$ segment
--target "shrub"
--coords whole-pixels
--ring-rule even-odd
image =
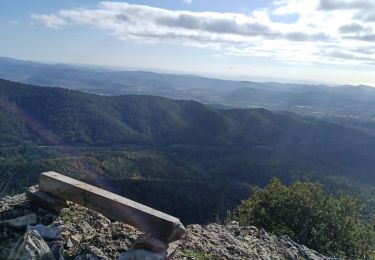
[[[329,256],[344,257],[359,259],[369,259],[374,252],[375,244],[375,238],[374,225],[369,223],[362,223],[361,218],[362,204],[358,199],[342,194],[335,196],[327,192],[321,184],[308,181],[296,181],[289,187],[282,184],[280,180],[274,178],[264,189],[254,188],[253,187],[250,198],[242,202],[234,212],[229,214],[228,221],[236,220],[242,225],[252,225],[265,228],[268,231],[277,235],[287,235],[297,242],[307,246]]]

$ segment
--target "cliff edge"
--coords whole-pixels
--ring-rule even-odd
[[[131,226],[116,221],[112,221],[100,214],[71,202],[58,212],[38,207],[29,201],[25,194],[21,194],[11,197],[0,198],[0,259],[73,259],[77,260],[84,259],[118,259],[124,252],[134,249],[134,245],[141,233]],[[210,224],[205,226],[197,225],[187,226],[185,235],[178,241],[169,245],[169,259],[310,259],[314,260],[331,259],[294,242],[286,236],[278,237],[267,233],[263,228],[250,227],[240,227],[235,221],[227,225]],[[134,255],[130,259],[158,259],[150,253],[147,258]]]

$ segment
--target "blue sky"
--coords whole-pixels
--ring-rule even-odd
[[[125,68],[158,70],[172,72],[215,76],[223,78],[258,80],[271,80],[293,82],[320,82],[336,84],[364,84],[375,85],[375,77],[373,72],[375,64],[375,15],[375,2],[371,0],[352,1],[348,0],[270,0],[221,0],[217,1],[207,0],[122,1],[54,0],[5,0],[0,2],[0,31],[1,35],[0,56],[55,63],[91,64]]]

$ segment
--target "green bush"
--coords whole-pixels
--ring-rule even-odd
[[[307,181],[303,182],[299,181],[294,182],[290,187],[283,185],[280,180],[274,178],[264,189],[253,188],[251,197],[241,203],[235,211],[229,215],[228,220],[236,220],[242,225],[252,225],[265,228],[268,231],[277,235],[287,235],[297,242],[303,244],[324,254],[331,256],[359,259],[369,259],[374,254],[375,244],[375,239],[374,224],[361,222],[362,203],[357,199],[346,195],[342,195],[335,196],[327,192],[321,184],[311,182]]]

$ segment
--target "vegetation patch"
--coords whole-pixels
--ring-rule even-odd
[[[252,225],[265,228],[266,230],[279,236],[283,235],[287,235],[295,241],[306,246],[316,250],[323,254],[342,258],[359,259],[370,259],[374,256],[375,242],[375,221],[364,221],[361,214],[363,211],[363,205],[359,199],[343,194],[335,196],[326,191],[322,185],[314,182],[306,181],[296,181],[289,187],[282,184],[280,180],[274,178],[264,189],[253,188],[251,197],[243,202],[234,212],[229,215],[229,220],[236,220],[242,225]]]

